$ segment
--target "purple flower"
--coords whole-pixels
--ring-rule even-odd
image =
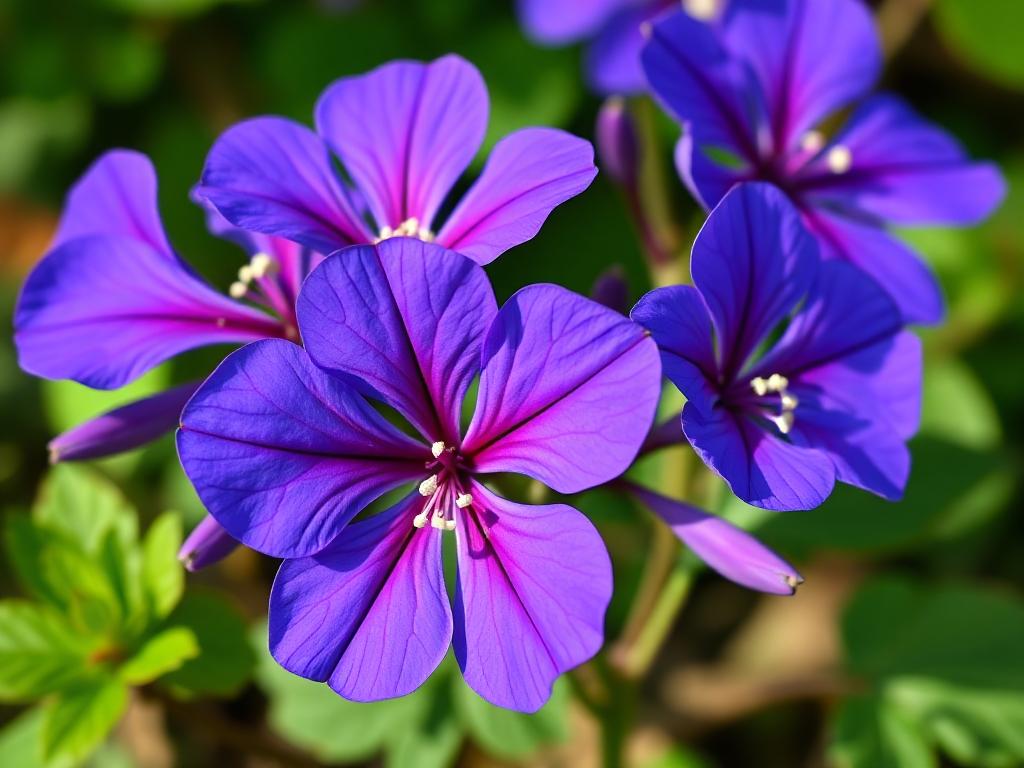
[[[612,588],[609,559],[596,531],[579,512],[566,505],[527,506],[505,499],[483,484],[482,474],[523,473],[562,493],[574,493],[611,479],[630,466],[650,425],[659,394],[660,367],[656,347],[642,328],[606,308],[554,285],[535,285],[519,291],[499,310],[483,269],[450,250],[405,237],[372,246],[351,247],[330,257],[307,279],[299,299],[298,318],[305,349],[279,340],[259,341],[231,354],[192,398],[183,415],[178,444],[182,464],[207,508],[228,532],[256,550],[285,559],[271,594],[269,647],[282,666],[303,677],[325,682],[347,699],[366,701],[404,695],[419,686],[440,662],[451,642],[468,684],[496,705],[532,712],[544,703],[556,676],[592,656],[602,643],[602,621]],[[454,615],[445,590],[441,555],[443,531],[454,531],[458,565]],[[412,489],[384,511],[365,517],[368,506],[388,492],[412,485]],[[475,412],[467,429],[459,427],[466,392],[479,377]],[[389,407],[389,421],[364,396]],[[404,431],[393,425],[395,411],[409,423]]]
[[[221,295],[204,281],[170,247],[157,210],[157,184],[154,169],[145,155],[120,149],[102,155],[70,191],[52,248],[31,272],[21,292],[15,314],[15,340],[22,369],[46,379],[70,379],[96,389],[113,389],[123,386],[160,363],[186,350],[213,344],[239,344],[263,338],[297,338],[294,305],[301,279],[320,258],[285,240],[241,233],[213,220],[216,233],[241,241],[252,257],[231,289],[237,300]],[[199,383],[191,382],[107,413],[56,438],[50,445],[53,461],[93,458],[135,448],[176,427],[181,409]]]
[[[863,488],[889,499],[900,498],[909,473],[910,457],[905,442],[918,427],[921,384],[921,349],[916,336],[902,330],[902,317],[890,298],[868,277],[842,260],[819,262],[816,244],[802,224],[798,211],[781,191],[769,184],[751,183],[736,186],[713,211],[694,243],[691,266],[693,285],[656,289],[641,299],[631,316],[651,331],[661,350],[664,372],[688,399],[682,414],[683,432],[706,464],[725,479],[737,497],[753,505],[776,510],[813,508],[828,497],[836,480]]]
[[[907,322],[936,323],[945,311],[938,282],[917,255],[887,232],[887,225],[972,224],[989,215],[1005,195],[1005,183],[993,164],[971,162],[955,139],[925,120],[894,95],[868,95],[883,65],[878,38],[869,9],[859,0],[731,0],[721,18],[709,23],[680,11],[655,23],[642,62],[655,96],[687,129],[676,150],[677,168],[693,194],[708,208],[714,207],[734,183],[746,180],[769,180],[787,192],[818,239],[824,257],[849,260],[880,283],[894,299]],[[823,121],[854,103],[851,118],[829,139],[822,131]]]
[[[397,60],[365,75],[337,80],[321,95],[315,110],[316,132],[282,117],[260,117],[245,121],[226,131],[211,149],[197,192],[236,227],[291,239],[324,254],[352,244],[373,243],[396,235],[435,241],[485,265],[508,249],[532,238],[555,207],[585,190],[596,175],[591,144],[561,131],[548,128],[524,128],[497,143],[482,174],[438,229],[435,219],[451,190],[482,144],[488,118],[488,96],[480,73],[466,61],[451,54],[428,64]],[[345,182],[334,169],[335,159],[339,160],[352,184]]]
[[[518,8],[521,22],[529,37],[540,44],[554,46],[566,45],[582,40],[591,40],[586,61],[587,77],[591,88],[602,94],[631,94],[644,91],[647,83],[639,60],[645,39],[642,29],[660,14],[677,4],[679,0],[519,0]],[[713,0],[689,0],[689,4],[711,11]]]

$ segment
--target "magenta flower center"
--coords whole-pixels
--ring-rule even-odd
[[[428,520],[432,527],[442,530],[455,530],[457,510],[469,509],[474,499],[466,490],[468,484],[463,474],[463,461],[457,450],[439,441],[434,443],[430,449],[434,460],[427,462],[427,469],[435,472],[419,484],[419,493],[425,500],[422,510],[414,517],[413,524],[416,528],[426,527]]]

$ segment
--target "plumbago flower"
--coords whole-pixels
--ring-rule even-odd
[[[428,64],[397,60],[361,76],[340,79],[327,88],[315,107],[316,132],[282,117],[260,117],[244,121],[225,132],[210,151],[197,192],[236,227],[286,238],[325,254],[352,244],[370,243],[396,236],[409,236],[438,243],[485,265],[508,249],[533,238],[553,208],[587,189],[596,174],[590,142],[552,128],[525,128],[498,141],[480,177],[438,229],[435,220],[451,190],[482,144],[488,117],[488,93],[479,72],[465,60],[451,54]],[[336,157],[352,183],[343,180],[335,170]]]
[[[270,596],[270,649],[280,664],[297,675],[328,683],[345,698],[362,702],[404,695],[418,687],[439,664],[451,643],[469,686],[496,705],[528,712],[542,706],[557,675],[591,657],[601,645],[603,616],[613,588],[609,560],[599,536],[583,515],[567,505],[526,506],[503,498],[484,484],[482,475],[522,472],[563,493],[574,493],[615,478],[632,463],[650,425],[659,395],[660,367],[656,345],[642,328],[620,315],[555,285],[534,285],[519,291],[499,310],[483,269],[457,253],[412,238],[393,238],[374,246],[350,247],[330,257],[307,279],[298,301],[298,322],[306,349],[278,340],[258,341],[231,354],[195,394],[183,413],[178,445],[183,467],[209,511],[231,534],[258,551],[284,559]],[[453,615],[442,577],[442,536],[454,532],[458,566]],[[367,516],[367,506],[384,494],[411,484],[413,489],[385,511]],[[468,430],[459,427],[466,391],[479,376],[479,394]],[[366,399],[386,404],[408,421],[408,431],[399,430]]]
[[[644,296],[631,313],[633,318],[651,331],[660,348],[664,372],[686,397],[681,428],[706,465],[722,476],[739,498],[753,505],[776,510],[813,508],[829,496],[836,479],[893,500],[901,496],[910,470],[910,457],[905,442],[917,429],[920,409],[921,351],[917,337],[902,330],[902,317],[893,302],[871,279],[838,259],[819,263],[815,242],[802,225],[799,213],[782,192],[768,184],[740,184],[714,209],[693,245],[691,266],[693,285],[659,288]]]
[[[849,261],[871,276],[891,294],[907,322],[936,323],[943,317],[944,307],[938,282],[917,255],[887,232],[887,226],[925,224],[968,225],[987,217],[1004,197],[1005,183],[994,164],[971,162],[955,140],[894,95],[867,95],[881,70],[882,55],[870,11],[861,0],[731,0],[720,18],[709,23],[681,10],[654,23],[642,59],[651,88],[666,109],[686,125],[676,153],[678,171],[694,195],[710,210],[735,183],[747,180],[772,181],[790,196],[817,238],[824,257]],[[821,124],[850,104],[856,105],[844,126],[828,139]]]

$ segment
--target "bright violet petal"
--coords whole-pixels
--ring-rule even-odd
[[[66,200],[52,249],[72,239],[90,236],[111,236],[135,239],[147,245],[154,251],[177,262],[177,258],[166,237],[158,209],[156,173],[150,160],[143,154],[130,150],[111,150],[102,155],[73,186]]]
[[[338,80],[323,93],[316,107],[317,130],[336,153],[367,202],[379,227],[396,227],[412,217],[429,229],[437,210],[482,143],[486,129],[489,105],[485,83],[475,67],[460,57],[451,54],[430,63],[399,61],[388,63],[367,74]]]
[[[602,646],[604,617],[613,590],[610,559],[598,532],[580,512],[566,505],[524,506],[496,496],[477,482],[472,485],[473,506],[458,515],[458,582],[455,601],[454,653],[468,685],[494,705],[525,712],[537,711],[549,697],[556,677],[591,658]]]
[[[753,183],[736,186],[712,212],[694,242],[691,265],[693,280],[709,308],[716,332],[722,369],[729,380],[740,373],[757,347],[785,318],[807,292],[814,279],[818,264],[818,247],[802,223],[800,215],[785,195],[771,184]]]
[[[113,389],[126,384],[154,366],[183,351],[207,345],[240,343],[280,335],[280,325],[267,315],[233,301],[213,290],[178,263],[139,240],[110,236],[93,236],[73,239],[47,254],[31,272],[22,290],[15,313],[15,339],[22,368],[35,375],[53,379],[71,379],[96,389]]]
[[[598,92],[606,94],[634,94],[646,89],[646,80],[641,61],[641,52],[647,40],[642,31],[642,25],[650,21],[657,12],[665,7],[664,3],[648,3],[635,7],[627,7],[613,17],[597,35],[591,44],[587,53],[587,73],[591,84]]]
[[[527,128],[506,136],[494,148],[482,174],[456,208],[438,235],[437,241],[483,265],[490,263],[505,251],[534,237],[552,211],[559,205],[587,189],[597,173],[592,144],[563,131],[550,128]]]
[[[312,359],[322,368],[349,378],[354,386],[385,401],[406,416],[431,442],[439,440],[456,445],[463,396],[479,368],[479,353],[485,332],[498,310],[492,289],[484,271],[470,260],[437,245],[406,238],[394,238],[373,246],[352,247],[327,259],[307,280],[299,297],[298,312],[301,335]]]
[[[140,447],[176,429],[179,423],[181,411],[201,382],[193,381],[152,396],[119,407],[72,428],[52,440],[49,445],[51,463],[91,459],[114,455]]]
[[[671,286],[656,289],[643,296],[630,313],[631,318],[650,331],[660,350],[664,375],[686,396],[688,403],[708,414],[718,400],[714,387],[717,382],[717,367],[714,354],[712,329],[706,305],[697,290],[691,286]]]
[[[232,224],[241,228],[292,240],[325,254],[350,244],[368,242],[371,238],[335,173],[327,147],[313,131],[293,121],[276,117],[258,117],[238,123],[222,134],[209,153],[196,195],[211,204]]]
[[[905,323],[938,324],[945,316],[945,304],[940,284],[926,263],[908,247],[877,225],[858,221],[848,217],[817,210],[808,215],[810,226],[817,235],[825,258],[840,258],[851,262],[868,275],[889,294],[898,307]]]
[[[303,557],[315,554],[331,543],[356,514],[383,493],[423,475],[423,457],[427,451],[389,425],[351,386],[315,367],[301,347],[279,339],[252,343],[228,356],[207,380],[185,408],[177,441],[181,464],[207,509],[230,534],[251,548],[275,557]]]
[[[593,35],[618,10],[631,0],[519,0],[518,7],[520,21],[528,36],[535,41],[551,45],[560,45],[573,42]]]
[[[443,579],[441,545],[443,534],[430,527],[416,529],[411,522],[422,506],[424,499],[415,492],[388,510],[352,525],[328,549],[312,557],[284,561],[272,588],[269,611],[271,655],[286,669],[307,679],[329,681],[330,687],[345,698],[356,701],[373,701],[405,695],[419,687],[442,661],[452,638],[452,613]]]
[[[503,306],[488,333],[482,352],[483,367],[476,410],[462,449],[476,472],[517,472],[533,476],[561,493],[573,493],[607,481],[624,472],[632,462],[650,427],[660,392],[660,367],[656,345],[638,325],[592,301],[555,285],[535,285],[520,290]]]
[[[707,418],[696,409],[684,405],[682,417],[683,429],[692,446],[703,461],[726,481],[736,496],[749,504],[771,510],[798,510],[816,508],[830,495],[835,482],[835,469],[829,457],[819,450],[796,446],[768,433],[745,417],[737,417],[724,409],[718,408]]]
[[[235,539],[210,515],[206,515],[190,534],[179,550],[178,558],[188,572],[196,572],[212,565],[224,559],[239,546],[239,542]]]
[[[687,133],[680,138],[676,145],[674,157],[677,171],[689,191],[704,208],[710,210],[724,197],[735,184],[750,180],[753,176],[752,168],[742,159],[736,158],[737,164],[734,168],[710,158],[703,147],[694,146],[692,134]]]
[[[695,507],[660,495],[635,485],[629,485],[629,491],[664,521],[688,548],[709,566],[726,578],[748,588],[774,594],[791,595],[803,579],[794,568],[747,532],[720,518],[706,513]]]
[[[903,224],[936,224],[969,225],[981,221],[994,211],[1005,197],[1006,182],[995,164],[971,161],[955,138],[923,118],[901,99],[891,95],[877,95],[862,104],[832,144],[847,149],[851,160],[849,168],[842,173],[835,173],[827,167],[828,150],[801,174],[797,182],[803,195],[812,204],[858,211],[885,221]]]

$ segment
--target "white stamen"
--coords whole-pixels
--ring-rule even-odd
[[[768,417],[775,425],[782,434],[785,435],[789,433],[794,425],[795,419],[794,415],[792,411],[786,411],[776,416],[770,416]]]
[[[254,278],[262,278],[273,271],[275,264],[274,260],[270,256],[261,252],[254,254],[250,261],[251,270]]]
[[[805,133],[800,142],[801,149],[810,154],[816,154],[822,150],[825,144],[825,137],[820,131],[812,130]]]
[[[445,443],[441,441],[437,441],[432,444],[431,448],[431,452],[434,458],[439,458],[446,448]]]
[[[454,518],[445,521],[445,530],[454,531],[456,527],[456,522]]]
[[[439,530],[445,530],[447,521],[445,519],[440,509],[436,511],[431,519],[431,526]]]
[[[794,589],[798,587],[805,581],[801,578],[789,575],[785,576],[785,581],[788,586]]]
[[[762,377],[756,377],[749,382],[757,397],[763,397],[769,394],[778,394],[781,402],[781,412],[777,414],[766,414],[766,418],[770,420],[784,436],[790,432],[795,422],[795,410],[799,404],[798,398],[788,392],[789,380],[781,374],[773,373],[766,379]]]
[[[683,7],[685,11],[695,18],[704,21],[709,21],[715,18],[718,12],[719,0],[683,0]]]
[[[851,150],[843,145],[836,145],[829,150],[826,159],[826,163],[830,171],[836,174],[841,174],[845,173],[851,168],[853,159]]]
[[[419,529],[425,527],[430,512],[429,509],[426,509],[414,517],[413,524],[415,528]]]
[[[438,487],[438,479],[437,475],[432,475],[420,483],[419,488],[419,493],[425,497],[433,495],[436,491]]]
[[[769,390],[775,392],[781,392],[787,388],[789,384],[788,379],[780,374],[775,373],[770,375],[768,382]]]
[[[238,273],[238,280],[243,283],[247,284],[252,281],[254,275],[252,267],[247,264],[239,268]]]
[[[471,505],[473,501],[472,495],[468,494],[462,494],[457,497],[456,502],[456,506],[461,509],[463,509]]]
[[[397,227],[393,228],[389,226],[382,227],[374,243],[379,243],[393,237],[406,237],[417,238],[426,242],[433,242],[435,235],[429,229],[421,225],[420,220],[414,216],[400,223]]]
[[[230,285],[228,293],[233,299],[242,299],[248,292],[248,286],[243,282],[235,282]]]
[[[757,396],[762,397],[768,393],[768,385],[766,380],[761,377],[756,377],[751,382],[751,386]]]
[[[782,402],[782,408],[787,411],[794,411],[799,404],[799,400],[794,395],[787,393],[782,394],[781,400]]]

